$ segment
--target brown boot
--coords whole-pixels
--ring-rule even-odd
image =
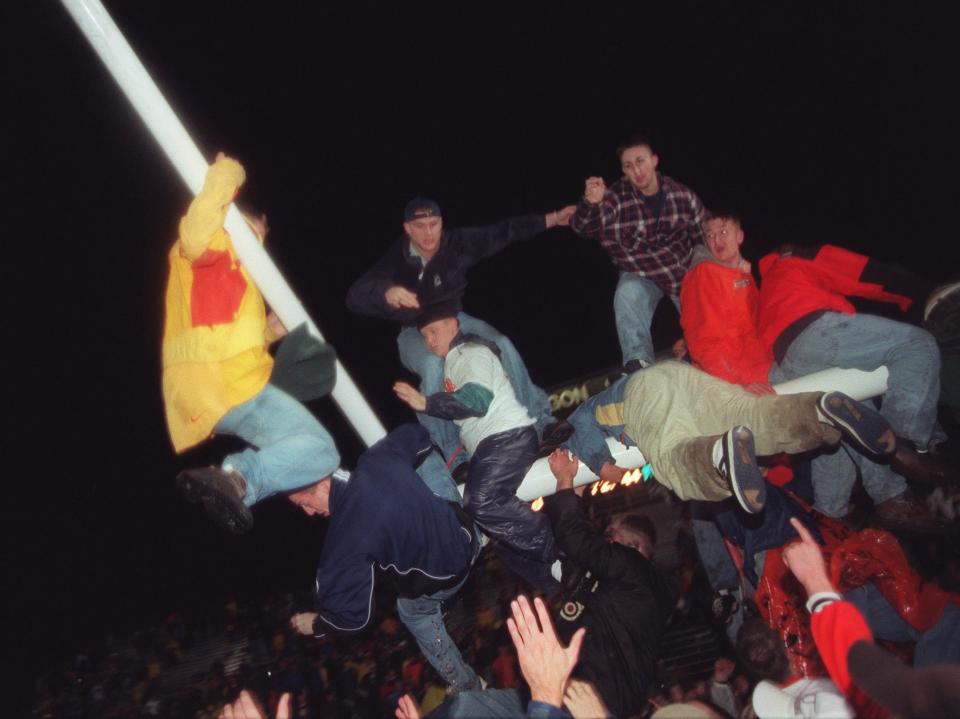
[[[918,452],[911,441],[898,437],[896,451],[890,458],[891,467],[898,473],[907,478],[927,485],[960,484],[960,470],[945,457],[933,449],[923,452]]]
[[[941,534],[945,529],[945,523],[931,515],[927,508],[908,489],[903,492],[874,506],[875,518],[882,527],[895,533],[902,532],[925,534]]]

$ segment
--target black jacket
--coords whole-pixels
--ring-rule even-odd
[[[566,603],[557,624],[559,635],[566,643],[578,628],[585,626],[587,631],[574,676],[592,682],[614,717],[627,717],[641,713],[645,706],[647,688],[655,676],[659,640],[674,604],[674,593],[669,589],[664,576],[641,553],[622,545],[608,542],[590,526],[580,510],[579,499],[571,489],[546,498],[544,508],[552,524],[556,541],[568,557],[591,573],[585,588],[576,595],[579,604]]]
[[[525,215],[487,226],[444,230],[438,251],[425,266],[420,277],[421,260],[409,251],[410,243],[406,235],[400,236],[374,267],[354,282],[348,293],[346,303],[350,310],[361,315],[397,321],[407,325],[414,325],[420,310],[404,308],[397,309],[386,304],[385,293],[390,287],[398,285],[417,293],[421,308],[440,303],[452,303],[458,307],[466,288],[466,271],[482,259],[492,255],[513,242],[531,237],[545,230],[545,219],[543,215]]]

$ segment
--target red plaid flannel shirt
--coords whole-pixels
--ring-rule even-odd
[[[704,216],[704,206],[692,190],[668,177],[660,176],[660,185],[664,194],[661,212],[656,216],[653,208],[647,206],[643,195],[625,176],[610,186],[599,204],[594,205],[581,198],[570,223],[571,228],[580,235],[599,241],[620,271],[633,273],[651,279],[671,298],[678,298],[681,284],[696,245],[703,242],[702,223]]]

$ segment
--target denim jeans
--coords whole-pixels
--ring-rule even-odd
[[[244,504],[250,506],[274,494],[304,487],[329,475],[339,466],[340,458],[331,436],[307,408],[288,394],[268,383],[257,395],[230,410],[216,425],[215,432],[240,437],[252,446],[240,452],[227,455],[223,461],[223,468],[232,468],[244,477],[247,487]]]
[[[884,364],[889,370],[888,390],[883,396],[880,412],[890,423],[897,435],[913,441],[921,448],[927,447],[935,431],[939,391],[940,355],[935,340],[927,331],[911,325],[867,314],[848,315],[834,312],[827,312],[805,328],[789,347],[782,362],[771,369],[771,382],[783,381],[832,367],[849,368],[871,371]],[[829,516],[841,516],[846,510],[855,477],[854,462],[859,466],[864,488],[876,504],[893,497],[906,490],[906,482],[887,465],[876,463],[856,452],[841,451],[815,457],[812,464],[816,508]]]
[[[903,619],[872,582],[868,582],[860,587],[845,594],[843,598],[854,604],[865,618],[875,638],[898,642],[915,641],[914,666],[919,667],[940,664],[960,664],[960,608],[948,601],[938,621],[925,632],[919,632]]]
[[[616,328],[622,352],[623,364],[635,359],[647,367],[654,362],[654,350],[651,332],[651,326],[655,310],[664,294],[660,287],[647,278],[631,273],[621,272],[614,297],[614,307]],[[672,299],[675,306],[679,309],[679,299]]]
[[[412,598],[398,597],[396,604],[399,617],[414,637],[425,657],[454,692],[481,689],[480,680],[474,671],[464,660],[458,648],[446,630],[442,612],[442,603],[455,595],[466,581],[467,577],[454,587],[437,592],[431,595]]]
[[[429,716],[443,719],[476,719],[480,717],[487,719],[524,719],[527,714],[517,689],[488,689],[481,691],[469,691],[458,694],[445,702]]]
[[[474,334],[496,343],[501,353],[501,362],[515,392],[518,401],[536,421],[537,434],[541,435],[544,427],[553,421],[551,405],[545,392],[533,383],[522,359],[512,342],[504,335],[487,323],[461,312],[458,316],[461,331],[465,334]],[[416,327],[403,327],[397,340],[401,362],[406,368],[421,377],[420,391],[427,396],[443,390],[443,359],[429,351]],[[449,463],[460,444],[459,432],[453,422],[417,412],[417,418],[430,434],[432,440],[441,450]],[[450,465],[451,469],[467,459],[465,453],[461,451]]]
[[[418,474],[433,494],[445,500],[454,502],[462,506],[462,497],[442,457],[436,451],[432,451],[416,470]]]
[[[691,522],[694,539],[705,573],[712,588],[716,592],[722,590],[732,590],[740,587],[740,576],[727,548],[722,534],[709,514],[710,508],[703,508],[704,516],[693,516]],[[695,514],[701,509],[697,505],[704,504],[698,501],[693,502]]]

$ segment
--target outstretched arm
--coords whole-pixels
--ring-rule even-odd
[[[192,263],[204,254],[217,230],[222,228],[226,213],[238,190],[245,180],[245,172],[239,162],[220,152],[213,163],[208,169],[202,189],[191,203],[185,216],[180,220],[179,239],[182,254]]]
[[[556,541],[565,554],[600,578],[613,577],[622,578],[633,574],[639,582],[645,575],[645,566],[650,563],[640,554],[617,544],[610,543],[593,528],[582,514],[578,496],[572,490],[577,461],[575,456],[568,458],[564,449],[558,449],[550,456],[549,465],[557,481],[557,491],[553,496],[545,497],[544,510],[550,520]]]
[[[439,392],[427,397],[406,382],[396,382],[393,388],[396,395],[415,411],[450,420],[484,416],[488,410],[494,395],[490,390],[478,383],[468,383],[455,392]]]

